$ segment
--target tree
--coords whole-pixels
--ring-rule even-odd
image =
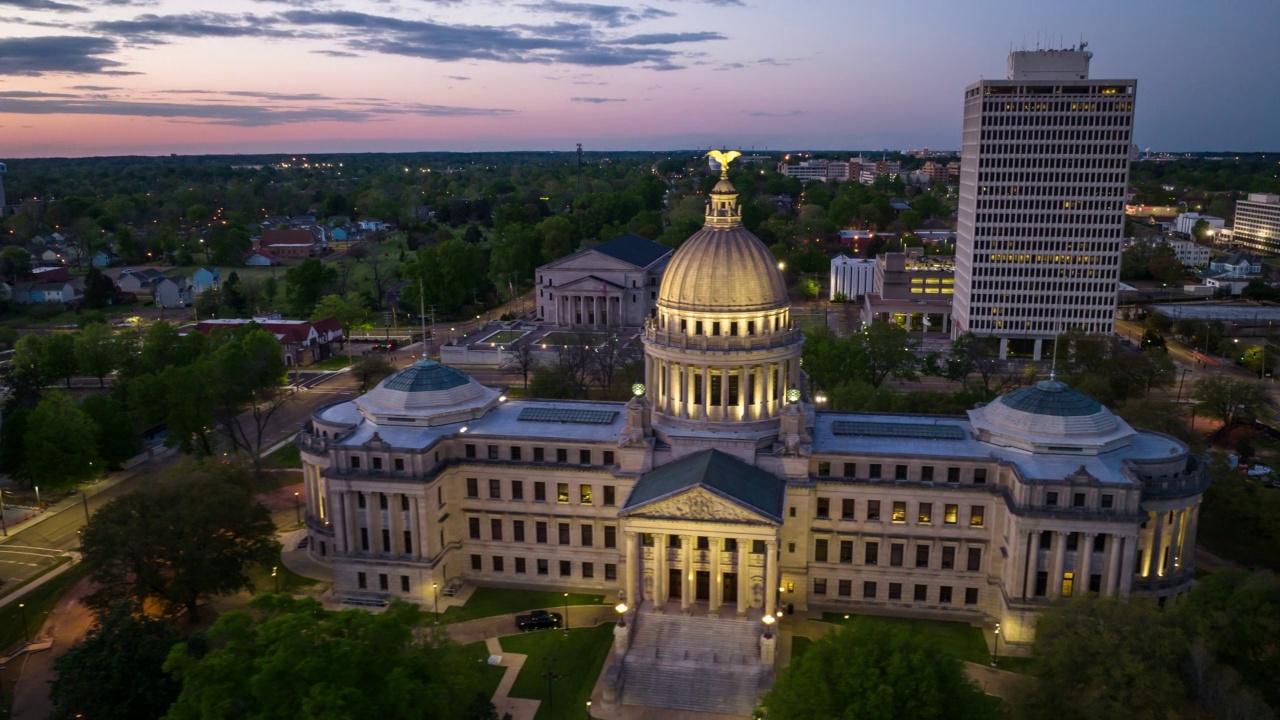
[[[421,612],[416,606],[395,600],[385,612],[375,614],[357,610],[325,611],[315,599],[265,594],[252,602],[252,613],[237,610],[220,616],[207,635],[216,648],[201,658],[186,644],[176,645],[164,667],[182,682],[182,691],[168,713],[169,720],[203,720],[209,718],[251,717],[260,720],[321,720],[329,718],[381,717],[408,720],[498,720],[483,679],[461,648],[441,633],[420,633]]]
[[[873,387],[879,387],[887,377],[892,376],[901,380],[912,381],[918,378],[916,370],[918,363],[913,350],[915,342],[904,328],[892,323],[874,322],[862,334],[862,341],[865,353],[866,363],[864,371],[864,379]]]
[[[326,265],[316,258],[309,258],[286,272],[286,296],[293,314],[300,317],[309,316],[330,285],[336,281],[337,273],[335,269]]]
[[[120,603],[97,613],[94,624],[85,638],[54,661],[57,677],[51,682],[49,695],[55,720],[90,716],[107,720],[157,720],[164,716],[179,693],[181,685],[163,670],[164,663],[174,645],[183,640],[183,636],[164,621],[145,616],[134,603]],[[192,653],[199,650],[200,642],[191,640]]]
[[[9,245],[0,250],[0,276],[2,276],[12,284],[22,277],[31,272],[31,256],[26,250],[19,246]]]
[[[1032,718],[1051,717],[1067,719],[1128,718],[1135,720],[1160,720],[1174,716],[1185,695],[1177,669],[1187,650],[1187,638],[1156,603],[1087,596],[1073,601],[1068,605],[1043,612],[1038,620],[1033,651],[1040,669],[1036,685],[1015,702],[1021,716]]]
[[[97,452],[97,428],[92,421],[64,391],[52,391],[42,399],[27,419],[27,427],[23,436],[26,475],[33,485],[43,487],[50,492],[66,490],[92,478],[102,467]]]
[[[92,395],[83,401],[81,408],[96,426],[97,452],[106,469],[116,468],[138,453],[141,448],[141,438],[133,419],[122,402],[109,395]]]
[[[508,372],[521,372],[524,387],[529,388],[529,375],[534,370],[538,363],[533,344],[529,342],[519,342],[503,353],[503,358],[501,369]]]
[[[112,280],[96,268],[91,268],[88,272],[85,279],[84,300],[85,307],[92,309],[102,309],[112,304],[115,298],[116,287]]]
[[[367,328],[369,324],[370,312],[361,299],[354,293],[349,293],[344,296],[333,294],[325,295],[319,302],[311,316],[312,321],[319,321],[331,317],[335,319],[343,330],[343,336],[348,339],[347,346],[349,358],[351,349],[350,339],[353,329],[360,327]]]
[[[352,366],[351,373],[359,385],[360,392],[367,392],[385,378],[395,372],[395,367],[383,354],[370,354],[362,357]]]
[[[260,474],[264,436],[267,424],[289,397],[285,387],[286,367],[281,355],[279,343],[275,336],[255,325],[251,325],[238,335],[225,342],[215,351],[210,376],[204,380],[214,387],[215,409],[214,416],[233,445],[250,453],[256,473]]]
[[[1270,405],[1270,399],[1265,390],[1260,384],[1247,380],[1239,380],[1218,376],[1209,376],[1199,381],[1196,385],[1193,397],[1200,403],[1200,412],[1204,415],[1219,419],[1227,426],[1250,421],[1264,408]]]
[[[1199,581],[1184,603],[1180,602],[1174,607],[1183,624],[1192,634],[1204,640],[1216,659],[1238,672],[1245,683],[1262,692],[1266,700],[1274,706],[1280,706],[1280,690],[1275,681],[1280,671],[1280,648],[1275,641],[1280,629],[1280,580],[1271,572],[1222,571]]]
[[[198,602],[207,595],[222,595],[253,588],[246,569],[277,559],[279,547],[274,538],[274,526],[269,511],[253,498],[243,477],[234,482],[224,475],[188,465],[174,479],[113,500],[94,514],[84,530],[82,550],[92,569],[91,576],[100,589],[86,599],[91,606],[106,607],[122,600],[133,600],[145,606],[148,601],[158,602],[162,611],[172,616],[185,611],[189,622],[198,621]]]
[[[41,358],[42,374],[47,381],[64,380],[67,388],[71,387],[71,378],[75,375],[77,368],[77,360],[75,352],[75,336],[70,333],[59,332],[51,335],[44,339],[41,350]]]
[[[948,353],[944,371],[944,376],[952,380],[958,380],[968,388],[968,379],[971,374],[977,373],[981,379],[983,392],[988,394],[992,392],[991,382],[1005,364],[999,358],[999,341],[993,336],[979,337],[970,332],[965,332],[957,337],[952,343]]]
[[[763,698],[764,717],[770,720],[829,720],[837,718],[864,720],[895,720],[899,718],[965,720],[996,717],[978,687],[967,679],[960,663],[918,637],[900,629],[875,625],[858,631],[846,626],[812,643],[806,652],[780,672],[774,686]]]
[[[88,326],[75,338],[75,356],[81,372],[99,379],[100,387],[105,387],[104,377],[117,368],[120,360],[111,328],[106,323],[95,323]]]

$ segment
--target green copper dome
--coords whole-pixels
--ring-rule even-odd
[[[471,380],[468,375],[454,368],[429,360],[422,360],[392,375],[382,383],[382,387],[391,390],[413,393],[447,390],[468,384]]]
[[[1063,417],[1073,417],[1095,415],[1103,410],[1100,403],[1070,388],[1063,383],[1052,380],[1045,380],[1002,396],[996,401],[1014,409],[1036,415]]]

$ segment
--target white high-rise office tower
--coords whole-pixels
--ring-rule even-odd
[[[1100,80],[1087,77],[1091,53],[1081,48],[1011,52],[1007,80],[981,80],[965,90],[953,332],[999,337],[1002,358],[1011,354],[1040,358],[1046,341],[1065,331],[1112,332],[1114,328],[1136,83],[1133,79]]]

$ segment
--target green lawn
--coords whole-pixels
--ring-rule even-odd
[[[459,646],[460,650],[467,659],[475,663],[479,668],[479,672],[485,685],[486,697],[492,697],[505,674],[506,668],[498,666],[492,666],[487,663],[489,654],[484,641]]]
[[[262,458],[261,465],[264,470],[277,469],[297,469],[301,467],[300,451],[296,443],[290,442]]]
[[[492,334],[482,340],[481,342],[496,344],[508,344],[518,339],[527,333],[527,331],[509,330],[503,330]]]
[[[798,636],[793,636],[792,641],[792,647],[790,661],[793,664],[805,654],[814,641],[806,637]]]
[[[339,354],[310,365],[297,368],[304,371],[313,370],[338,370],[346,367],[358,359],[358,355],[350,360],[346,354]]]
[[[834,624],[852,626],[856,633],[859,629],[876,627],[899,628],[924,639],[940,650],[958,659],[983,664],[989,663],[991,659],[982,631],[965,623],[851,614],[823,613],[823,621]]]
[[[468,601],[464,606],[447,608],[440,618],[446,624],[479,618],[525,611],[535,609],[560,609],[562,614],[565,603],[564,593],[545,591],[517,590],[501,588],[477,587]],[[604,603],[604,596],[573,593],[569,593],[568,605],[598,605]],[[435,615],[427,613],[429,623]]]
[[[580,720],[586,716],[585,704],[601,671],[613,640],[613,624],[608,623],[592,628],[571,630],[567,633],[556,631],[544,631],[521,634],[502,638],[500,642],[505,652],[524,654],[528,657],[511,690],[510,696],[542,700],[535,718],[539,720]],[[548,702],[548,680],[542,676],[549,668],[560,677],[552,683],[554,714]]]
[[[255,594],[272,593],[276,591],[276,580],[279,580],[279,592],[284,593],[299,593],[320,583],[321,581],[296,574],[289,570],[281,561],[275,564],[266,564],[250,568],[247,573],[253,585]],[[272,574],[273,567],[277,570],[277,577],[273,579]]]
[[[22,599],[25,608],[20,609],[17,602],[11,603],[0,610],[0,651],[5,651],[25,639],[22,620],[25,612],[26,625],[31,637],[34,638],[57,602],[68,589],[88,573],[88,566],[82,563],[65,571],[60,575],[26,594]]]

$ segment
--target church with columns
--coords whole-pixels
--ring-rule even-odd
[[[1198,508],[1208,480],[1200,461],[1176,438],[1134,428],[1095,401],[1054,380],[1016,390],[958,416],[818,412],[809,396],[800,360],[804,337],[791,318],[786,284],[770,251],[742,225],[735,190],[724,175],[710,194],[705,225],[668,258],[652,258],[665,268],[643,326],[644,370],[628,403],[509,398],[457,369],[425,359],[390,376],[366,395],[317,409],[298,438],[307,489],[306,522],[312,556],[333,566],[337,594],[358,603],[403,598],[427,608],[468,585],[605,593],[641,615],[691,616],[715,623],[816,611],[945,616],[1001,631],[1002,646],[1030,643],[1038,610],[1059,599],[1089,593],[1166,601],[1191,587]],[[587,311],[594,322],[620,322],[621,306]]]

